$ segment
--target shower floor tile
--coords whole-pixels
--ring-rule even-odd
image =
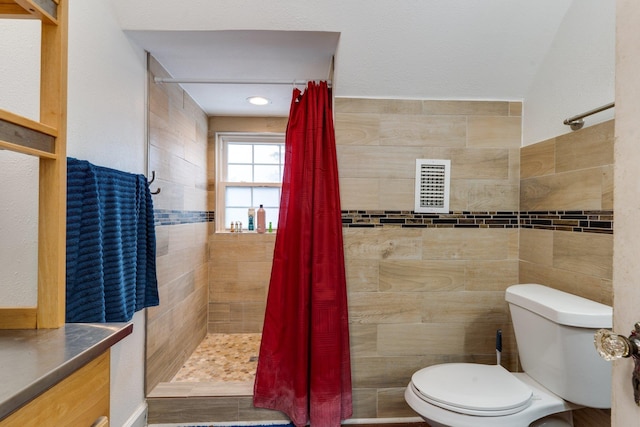
[[[180,370],[170,382],[204,382],[219,383],[223,382],[242,383],[254,381],[261,338],[261,334],[208,334]]]

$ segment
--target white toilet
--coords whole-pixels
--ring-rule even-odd
[[[573,425],[571,411],[581,407],[610,408],[611,384],[611,364],[598,356],[593,344],[596,329],[612,327],[612,308],[590,300],[537,284],[511,285],[506,292],[506,300],[509,304],[523,373],[511,373],[499,365],[487,365],[467,363],[453,363],[430,366],[414,373],[405,393],[406,402],[433,427],[557,427]]]

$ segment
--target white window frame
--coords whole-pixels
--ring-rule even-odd
[[[225,214],[226,210],[225,195],[227,186],[240,187],[260,187],[277,188],[281,189],[283,182],[230,182],[226,181],[227,173],[227,149],[228,143],[245,143],[284,144],[285,138],[285,133],[265,133],[243,132],[217,132],[215,138],[215,156],[216,160],[215,189],[215,214],[216,232],[229,232],[230,228],[226,228]],[[242,221],[243,231],[247,232],[247,221]],[[255,207],[257,213],[258,206]]]

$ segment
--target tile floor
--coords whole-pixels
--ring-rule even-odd
[[[250,382],[254,381],[261,338],[261,334],[208,334],[180,370],[170,382]]]

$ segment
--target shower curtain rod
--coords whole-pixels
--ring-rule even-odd
[[[582,128],[584,124],[584,118],[589,116],[603,111],[614,107],[616,103],[612,102],[602,106],[588,111],[584,113],[577,115],[571,117],[564,120],[563,124],[570,126],[573,131],[578,130]]]
[[[176,78],[154,77],[154,83],[174,83],[197,84],[205,84],[250,85],[306,85],[309,80],[241,80],[219,79],[191,78]],[[327,79],[327,84],[331,86],[331,81]]]

